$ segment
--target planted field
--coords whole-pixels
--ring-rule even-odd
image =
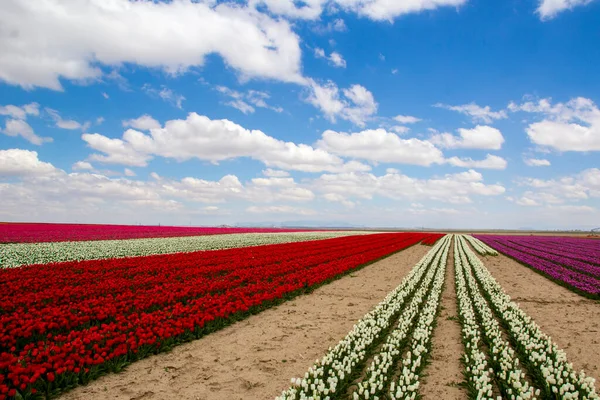
[[[255,233],[227,234],[159,238],[62,242],[18,243],[0,244],[0,268],[5,268],[31,264],[41,264],[68,261],[106,259],[176,253],[244,247],[271,244],[296,242],[368,234],[372,232],[354,231],[324,231],[320,232]]]
[[[151,226],[75,224],[27,223],[6,223],[0,225],[0,243],[29,243],[98,240],[175,237],[241,233],[297,232],[303,229],[256,228],[186,227],[164,226]]]
[[[0,399],[52,398],[67,392],[66,399],[142,398],[227,399],[263,398],[294,399],[407,399],[426,398],[511,399],[598,399],[594,377],[600,372],[600,347],[593,332],[600,328],[600,304],[584,298],[580,304],[552,294],[560,290],[577,297],[502,255],[513,249],[590,277],[598,263],[587,241],[548,237],[536,242],[513,236],[505,245],[499,237],[486,236],[484,242],[470,236],[421,233],[293,232],[43,243],[0,244],[3,266],[0,276]],[[503,290],[523,284],[530,285],[525,293],[537,293],[545,304],[568,307],[574,318],[566,325],[531,308],[521,306]],[[528,278],[501,285],[490,272],[504,277],[529,272]],[[362,267],[397,252],[382,269],[376,264],[356,273]],[[339,330],[339,317],[351,314],[356,323]],[[569,328],[581,333],[574,348]],[[349,311],[367,301],[372,309],[360,306],[361,314]],[[323,285],[343,276],[330,291]],[[178,379],[185,379],[185,391],[178,387]],[[401,263],[411,259],[412,269]],[[231,324],[247,317],[247,323]],[[195,251],[202,247],[219,250]]]
[[[600,242],[595,240],[563,237],[519,236],[502,236],[480,235],[476,237],[494,248],[541,273],[561,284],[584,295],[594,298],[600,298]]]
[[[197,338],[247,314],[256,312],[286,298],[308,290],[341,274],[430,238],[431,234],[391,233],[347,237],[324,240],[215,251],[29,266],[0,271],[0,283],[4,289],[0,297],[0,352],[0,370],[4,377],[0,393],[18,393],[22,396],[40,393],[48,395],[90,380],[108,371],[118,371],[134,360],[168,349],[177,343]],[[26,296],[21,295],[24,287],[28,288]]]

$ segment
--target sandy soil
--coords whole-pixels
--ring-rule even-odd
[[[576,370],[584,369],[587,375],[594,377],[599,383],[600,373],[600,301],[589,300],[568,290],[511,259],[502,255],[494,257],[488,256],[482,258],[486,266],[504,289],[520,307],[532,317],[546,334],[550,335],[560,348],[565,349],[569,361],[573,363]]]
[[[463,381],[462,368],[460,358],[464,351],[461,339],[461,330],[458,315],[454,273],[453,246],[449,255],[447,264],[444,291],[442,292],[441,311],[432,337],[433,348],[429,365],[425,370],[420,392],[425,399],[445,399],[450,400],[467,398],[465,390],[457,385]]]
[[[334,345],[346,335],[356,321],[373,308],[385,295],[399,284],[407,273],[431,247],[417,245],[322,287],[309,295],[301,296],[200,339],[177,347],[172,352],[162,354],[134,363],[121,373],[104,376],[84,387],[80,387],[62,396],[63,400],[86,399],[192,399],[196,400],[273,399],[289,386],[289,378],[303,375],[316,359],[322,357],[330,346]]]

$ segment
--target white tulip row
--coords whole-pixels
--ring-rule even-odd
[[[392,399],[414,399],[418,396],[418,392],[420,384],[419,378],[431,351],[431,340],[433,331],[434,323],[438,313],[445,275],[447,261],[451,240],[453,235],[447,235],[440,261],[440,266],[437,270],[435,280],[428,299],[423,309],[421,309],[416,328],[413,332],[409,345],[409,350],[402,361],[402,370],[397,380],[390,385],[389,396]]]
[[[494,249],[478,239],[473,237],[469,235],[459,235],[462,237],[466,239],[477,252],[481,255],[488,255],[497,256],[498,252]]]
[[[542,392],[541,398],[584,399],[600,399],[595,389],[595,379],[586,376],[583,370],[578,375],[574,370],[572,364],[568,363],[566,353],[557,346],[548,335],[544,334],[536,323],[515,303],[510,298],[486,268],[474,252],[465,246],[465,255],[469,265],[482,288],[484,293],[496,315],[507,328],[507,333],[511,338],[524,360],[533,367],[532,373]]]
[[[0,268],[8,268],[23,265],[68,261],[102,259],[188,252],[252,246],[323,239],[344,236],[375,233],[362,231],[324,231],[320,232],[253,233],[177,237],[136,239],[65,242],[35,243],[0,244]]]
[[[427,273],[437,268],[433,261],[441,260],[437,253],[447,251],[449,240],[445,237],[436,244],[416,265],[398,287],[391,292],[370,312],[354,325],[353,329],[334,347],[329,349],[326,355],[320,360],[316,360],[314,365],[305,374],[303,378],[291,378],[292,386],[281,394],[277,400],[305,399],[322,400],[335,398],[345,391],[353,376],[369,355],[374,344],[381,340],[384,333],[389,330],[395,318],[403,308],[407,300],[425,283],[426,277],[433,273]]]
[[[455,239],[454,246],[455,276],[455,283],[458,306],[458,310],[465,352],[463,359],[466,371],[466,375],[470,390],[476,399],[487,400],[494,400],[494,397],[492,381],[493,371],[488,365],[486,354],[481,348],[482,338],[481,329],[478,323],[472,301],[468,292],[464,275],[464,269],[462,259],[459,254],[458,240]]]
[[[461,264],[470,295],[481,324],[481,331],[488,347],[492,366],[501,392],[506,398],[517,399],[534,399],[541,392],[530,386],[526,379],[525,372],[521,370],[519,360],[511,346],[502,336],[502,331],[487,302],[482,295],[472,274],[467,255],[468,247],[466,240],[461,236],[457,236],[455,240],[455,264]],[[491,396],[492,392],[488,389],[487,396]]]
[[[367,371],[365,378],[361,381],[353,395],[354,399],[376,398],[386,393],[389,384],[388,380],[398,360],[403,354],[402,350],[407,339],[413,328],[417,314],[421,311],[421,304],[429,298],[435,295],[434,290],[443,283],[445,268],[445,256],[447,256],[447,248],[445,247],[442,252],[438,252],[433,262],[434,267],[429,270],[425,279],[413,297],[408,307],[403,310],[395,328],[387,337],[386,341],[374,358]],[[446,240],[449,247],[450,240]],[[391,387],[396,386],[393,381]],[[429,290],[433,287],[433,291]]]

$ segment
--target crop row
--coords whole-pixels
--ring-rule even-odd
[[[503,290],[478,257],[469,247],[463,236],[457,236],[455,247],[456,284],[460,318],[466,351],[464,360],[470,395],[472,399],[493,398],[499,392],[503,398],[528,399],[580,399],[599,399],[595,389],[595,380],[585,375],[584,370],[577,374],[567,359],[566,355],[539,327]]]
[[[536,250],[537,240],[545,244],[547,239],[527,239],[527,237],[495,236],[481,235],[477,238],[503,253],[543,274],[562,285],[589,297],[596,298],[600,297],[600,266],[576,259],[573,255],[573,246],[578,246],[578,253],[593,253],[593,250],[600,246],[600,242],[583,239],[577,239],[581,244],[573,244],[572,240],[565,239],[567,245],[561,246],[560,242],[554,242],[553,249],[550,253],[543,244],[543,250]],[[527,246],[520,245],[521,241],[527,242]]]
[[[368,234],[373,232],[359,231],[322,231],[319,232],[261,233],[252,233],[174,237],[140,239],[104,240],[65,242],[22,243],[0,244],[0,268],[9,268],[23,265],[70,261],[91,260],[141,256],[222,249],[323,239],[353,235]]]
[[[298,229],[260,228],[201,227],[153,226],[128,225],[64,224],[42,223],[2,223],[0,227],[0,243],[28,243],[96,240],[111,240],[141,238],[151,238],[207,235],[241,233],[295,232],[304,230]]]
[[[302,378],[292,378],[290,388],[284,391],[278,399],[282,400],[313,399],[323,399],[416,398],[419,387],[419,376],[430,352],[432,328],[439,306],[440,296],[444,280],[447,257],[452,237],[446,236],[435,245],[416,265],[398,287],[388,294],[385,299],[359,321],[347,335],[320,360],[315,363]],[[366,363],[372,356],[372,360],[367,368]]]
[[[87,382],[106,372],[118,371],[133,361],[170,348],[178,343],[198,338],[231,322],[321,284],[351,270],[429,238],[430,234],[412,233],[391,233],[346,237],[323,240],[223,250],[107,260],[102,260],[26,266],[20,268],[0,270],[0,284],[3,288],[0,298],[0,400],[10,397],[39,398],[50,397],[73,386]]]

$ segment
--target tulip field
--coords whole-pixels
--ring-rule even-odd
[[[297,364],[298,375],[284,377],[288,384],[267,397],[281,400],[320,399],[423,399],[422,387],[435,376],[427,374],[436,340],[435,331],[446,293],[451,287],[462,351],[457,355],[463,380],[457,384],[467,399],[600,399],[593,376],[574,367],[568,355],[504,289],[485,264],[506,256],[579,294],[595,299],[600,298],[600,241],[561,237],[444,234],[421,232],[320,231],[237,228],[205,228],[38,224],[0,224],[0,399],[51,399],[112,372],[126,374],[129,364],[170,350],[183,343],[194,341],[251,316],[295,298],[314,296],[318,288],[349,274],[348,280],[363,267],[396,253],[399,258],[410,248],[420,247],[422,257],[402,279],[400,284],[381,298],[336,344],[323,351],[321,359]]]
[[[591,298],[600,298],[600,241],[591,239],[582,239],[567,237],[517,236],[477,235],[477,238],[510,257],[528,266],[560,284]]]

